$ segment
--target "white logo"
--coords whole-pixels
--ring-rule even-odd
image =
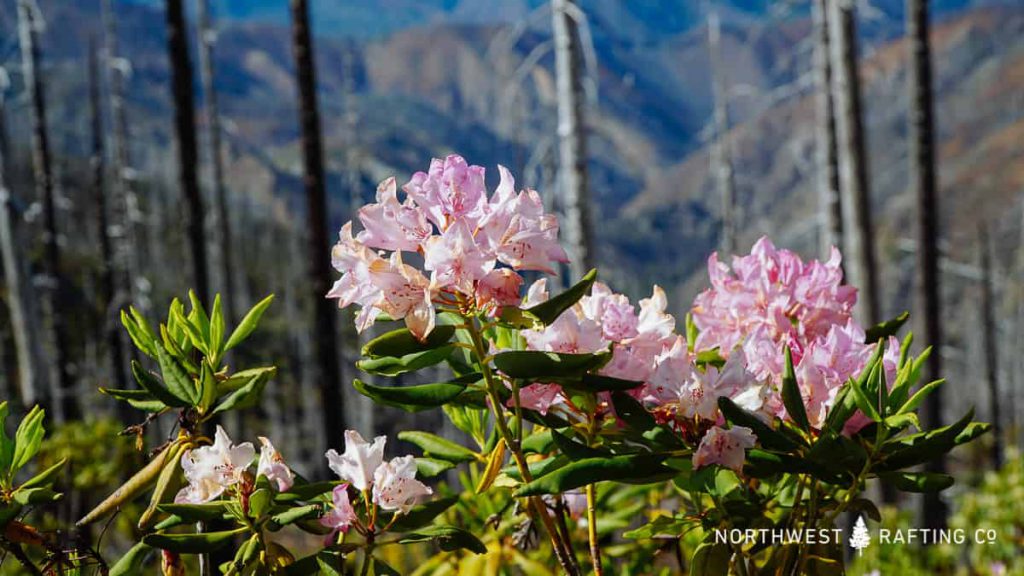
[[[859,516],[854,526],[851,538],[849,543],[850,547],[858,551],[858,555],[863,555],[863,549],[870,545],[871,539],[866,525],[862,516]]]

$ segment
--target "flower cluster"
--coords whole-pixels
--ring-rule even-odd
[[[421,497],[432,494],[432,490],[416,479],[416,464],[413,456],[408,455],[384,461],[385,436],[379,436],[369,443],[356,431],[348,430],[345,434],[345,451],[341,455],[331,448],[326,454],[330,469],[347,483],[335,487],[332,495],[333,507],[320,523],[336,532],[346,531],[353,525],[358,526],[359,518],[349,498],[349,485],[362,493],[364,498],[381,509],[399,514],[408,513]]]
[[[731,268],[718,261],[717,254],[711,254],[708,265],[711,286],[696,298],[692,311],[694,322],[700,331],[696,344],[698,350],[716,349],[726,359],[742,353],[748,369],[760,382],[766,383],[762,412],[769,416],[787,417],[778,391],[784,368],[783,347],[790,349],[811,426],[820,427],[833,403],[840,386],[861,370],[873,352],[874,344],[865,344],[864,330],[851,315],[856,301],[856,289],[843,284],[839,252],[833,248],[830,259],[824,263],[814,260],[804,262],[792,251],[777,248],[766,238],[760,238],[749,255],[733,257]],[[885,364],[889,385],[893,380],[900,344],[892,337],[886,349]],[[866,422],[861,415],[847,423],[847,432],[854,431]]]
[[[514,180],[509,171],[499,165],[500,183],[489,198],[485,183],[485,168],[470,165],[460,156],[452,155],[442,160],[434,158],[427,173],[417,172],[403,188],[406,197],[400,202],[394,177],[379,184],[375,203],[360,208],[358,217],[363,229],[354,236],[351,221],[342,226],[339,241],[332,250],[332,264],[343,274],[326,296],[338,299],[340,308],[360,304],[356,327],[363,331],[383,312],[395,319],[404,319],[410,331],[422,340],[434,328],[436,303],[470,303],[478,309],[494,312],[502,305],[517,304],[523,279],[516,271],[533,270],[554,273],[554,264],[568,260],[557,240],[558,224],[555,216],[545,213],[538,193],[528,189],[516,193]],[[404,254],[414,255],[422,264],[422,270],[406,263]]]
[[[254,482],[249,469],[256,455],[254,445],[249,442],[236,445],[222,428],[217,426],[214,444],[185,451],[181,459],[181,465],[188,484],[179,491],[174,499],[176,503],[198,504],[211,501],[236,485]],[[279,492],[289,491],[294,482],[294,475],[272,443],[266,437],[260,437],[261,449],[255,477],[264,477],[277,487]]]

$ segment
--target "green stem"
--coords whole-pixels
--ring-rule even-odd
[[[495,424],[511,453],[524,482],[528,483],[533,479],[519,442],[513,436],[505,419],[503,407],[497,388],[497,383],[491,370],[487,356],[487,352],[477,320],[472,317],[466,317],[465,328],[470,337],[474,348],[474,352],[484,380],[487,394],[495,420]],[[544,503],[538,497],[528,497],[528,503],[543,524],[551,539],[554,551],[563,569],[569,576],[576,576],[580,573],[571,560],[571,547],[568,542],[563,542]]]
[[[592,562],[594,570],[595,576],[603,576],[603,567],[601,557],[600,545],[598,541],[597,526],[595,484],[587,484],[585,488],[587,503],[588,537]]]

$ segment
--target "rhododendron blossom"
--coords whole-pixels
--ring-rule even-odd
[[[220,496],[225,490],[242,482],[243,476],[251,465],[256,455],[254,446],[249,441],[236,446],[221,426],[216,427],[214,444],[186,451],[181,459],[182,469],[188,484],[177,493],[174,502],[195,504],[208,502]],[[275,484],[280,492],[288,491],[293,483],[294,475],[281,456],[267,438],[260,437],[262,447],[256,476],[263,476]]]
[[[428,487],[415,479],[416,471],[415,458],[410,455],[395,458],[379,466],[374,473],[373,494],[373,501],[382,509],[406,514],[417,502],[421,497],[432,494],[432,490]]]
[[[398,457],[386,462],[382,459],[386,440],[385,436],[377,436],[372,443],[366,442],[357,431],[347,430],[345,434],[346,448],[342,455],[331,449],[325,454],[331,470],[362,493],[370,490],[373,502],[385,510],[406,513],[421,497],[432,493],[431,489],[415,479],[416,471],[415,459],[411,456]]]
[[[290,468],[286,465],[283,458],[268,438],[259,435],[258,439],[261,444],[261,448],[259,460],[257,467],[257,476],[263,476],[272,482],[275,483],[279,492],[286,492],[294,485],[294,474]]]
[[[421,340],[434,329],[436,304],[454,304],[464,298],[482,310],[495,315],[502,306],[518,303],[522,278],[517,271],[532,270],[554,273],[554,265],[568,261],[557,239],[558,223],[554,215],[545,213],[539,195],[530,189],[516,193],[512,175],[499,165],[501,182],[490,199],[485,186],[484,167],[469,166],[462,157],[455,155],[433,160],[427,173],[417,172],[402,189],[407,196],[400,202],[393,177],[379,184],[375,202],[360,209],[358,217],[363,229],[353,237],[352,222],[345,223],[332,253],[332,264],[342,275],[326,296],[338,300],[341,308],[357,303],[361,308],[356,324],[359,331],[367,329],[382,312],[395,319],[404,319],[410,331]],[[414,253],[422,257],[422,270],[405,263],[402,253]]]
[[[319,520],[320,524],[333,530],[326,538],[327,545],[333,543],[335,535],[339,532],[347,532],[349,528],[357,519],[357,515],[350,501],[348,493],[348,488],[349,484],[342,484],[333,488],[332,495],[332,508]]]
[[[359,491],[365,491],[371,486],[375,470],[383,463],[383,453],[386,441],[386,436],[376,436],[372,443],[367,443],[358,432],[353,430],[346,430],[345,435],[345,452],[339,455],[334,449],[328,450],[325,455],[329,464],[329,468],[342,479],[350,483]]]
[[[734,426],[727,429],[715,425],[705,434],[692,458],[694,470],[708,465],[717,464],[740,473],[742,469],[745,458],[746,449],[753,447],[756,442],[756,438],[751,429],[740,426]]]

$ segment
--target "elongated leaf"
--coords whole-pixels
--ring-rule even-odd
[[[896,414],[901,414],[913,412],[927,397],[934,390],[945,383],[945,379],[940,379],[928,383],[923,386],[908,399],[898,410]]]
[[[175,358],[170,355],[163,347],[159,345],[155,348],[164,383],[171,395],[190,406],[195,405],[198,401],[198,391],[191,377]]]
[[[403,431],[398,433],[398,438],[404,441],[412,443],[421,448],[426,456],[433,457],[452,462],[466,462],[475,461],[479,458],[476,453],[458,444],[430,433],[419,431]]]
[[[551,352],[533,351],[510,351],[497,354],[494,358],[494,364],[500,371],[513,378],[531,379],[540,378],[560,378],[580,376],[603,365],[610,357],[609,353],[591,354],[564,354]]]
[[[637,454],[608,457],[592,458],[572,462],[520,487],[515,493],[517,497],[533,496],[566,492],[590,484],[602,481],[615,481],[645,483],[658,481],[675,474],[673,470],[662,465],[664,457],[651,454]]]
[[[38,405],[33,407],[20,423],[15,435],[15,442],[11,472],[15,473],[28,463],[38,452],[45,433],[43,423],[45,412]]]
[[[735,425],[746,427],[751,429],[763,447],[786,452],[799,448],[798,444],[785,435],[773,429],[755,415],[743,409],[728,397],[723,396],[718,399],[719,407],[724,417],[730,422]]]
[[[319,517],[324,508],[319,504],[309,504],[311,505],[302,506],[289,509],[271,516],[271,521],[278,527],[282,527],[290,525],[300,521]]]
[[[163,503],[158,505],[158,510],[163,513],[177,516],[190,523],[205,522],[218,519],[228,512],[227,503],[224,501],[215,501],[211,502],[198,504],[185,504]]]
[[[601,450],[590,447],[575,441],[564,435],[556,431],[552,431],[552,437],[557,448],[563,454],[571,460],[576,461],[591,458],[609,457],[611,455],[605,450]]]
[[[878,475],[883,482],[894,486],[901,491],[918,493],[931,492],[938,492],[951,487],[954,483],[954,478],[946,474],[925,472],[895,472]]]
[[[862,413],[874,422],[879,422],[881,419],[875,404],[858,382],[852,381],[849,384],[855,403]]]
[[[690,565],[690,576],[715,576],[724,575],[729,572],[729,561],[731,556],[731,552],[728,545],[724,543],[720,543],[704,542],[698,546]]]
[[[442,460],[433,458],[418,457],[415,459],[417,468],[417,475],[421,478],[430,478],[435,477],[446,471],[455,467],[455,463],[446,460]]]
[[[413,507],[408,513],[399,517],[392,526],[392,531],[400,533],[417,530],[429,524],[451,507],[458,502],[459,497],[456,495],[446,497],[426,502]]]
[[[536,306],[526,309],[529,314],[539,320],[542,324],[547,325],[552,323],[566,310],[571,307],[589,292],[597,277],[597,269],[592,269],[577,283],[565,291]]]
[[[357,391],[379,403],[400,408],[410,412],[414,412],[443,405],[455,399],[466,389],[467,385],[479,380],[478,373],[447,382],[407,386],[376,386],[357,379],[352,382]]]
[[[189,402],[174,395],[156,377],[147,371],[136,361],[132,359],[131,364],[132,373],[139,386],[154,398],[167,406],[180,407],[186,407],[191,405]]]
[[[205,354],[209,355],[209,348],[204,336],[201,332],[199,327],[193,324],[182,312],[173,308],[169,317],[168,330],[172,333],[176,327],[184,332],[192,346]]]
[[[110,569],[108,576],[135,576],[143,573],[143,566],[147,558],[154,548],[144,543],[139,542],[126,552]]]
[[[553,438],[551,429],[546,429],[542,431],[533,433],[522,441],[521,447],[524,452],[543,454],[549,452],[553,446]]]
[[[9,413],[9,406],[7,400],[0,403],[0,477],[5,481],[13,475],[8,474],[10,470],[14,457],[15,441],[7,436],[6,427],[6,420]],[[9,485],[4,487],[10,488]]]
[[[958,444],[962,433],[968,430],[974,413],[972,408],[968,413],[954,424],[923,433],[910,435],[884,445],[883,460],[875,469],[881,472],[896,471],[932,460],[948,452]],[[991,427],[985,424],[975,423],[970,429],[972,435],[962,441],[967,441],[987,431]]]
[[[476,494],[481,494],[489,489],[499,474],[505,459],[506,451],[506,441],[502,438],[497,441],[496,446],[492,449],[487,459],[487,463],[483,472],[475,488]]]
[[[274,295],[271,294],[252,307],[246,314],[238,325],[233,331],[224,347],[225,351],[230,350],[245,340],[257,327],[264,313],[274,299]]]
[[[122,310],[120,315],[122,324],[125,328],[136,347],[148,356],[152,358],[156,358],[156,349],[159,345],[156,335],[146,319],[134,308],[130,307],[128,312]]]
[[[452,551],[463,549],[479,554],[487,553],[487,547],[475,536],[469,532],[453,526],[439,525],[426,527],[404,535],[399,543],[411,543],[427,541],[432,541],[438,544],[443,551]]]
[[[810,426],[803,400],[796,378],[793,366],[792,355],[788,346],[784,349],[785,363],[785,367],[782,382],[782,399],[788,415],[800,428],[806,431],[810,430]]]
[[[245,532],[247,528],[239,528],[234,530],[194,534],[150,534],[143,537],[143,543],[152,547],[184,554],[196,554],[212,552],[217,550],[228,544],[237,536]]]
[[[381,335],[368,342],[362,349],[362,355],[370,358],[393,357],[401,357],[441,347],[447,344],[455,333],[455,327],[451,325],[437,325],[427,336],[425,341],[421,342],[414,336],[408,328],[400,328]]]
[[[653,416],[634,398],[622,392],[613,392],[611,396],[616,415],[631,429],[638,432],[643,432],[655,428],[657,423]]]
[[[909,312],[905,311],[891,320],[882,322],[865,330],[865,343],[869,344],[879,342],[884,340],[891,336],[895,336],[901,327],[906,323],[910,316]]]
[[[177,445],[172,448],[174,452],[168,455],[166,463],[157,480],[148,506],[139,519],[138,524],[139,529],[145,532],[149,528],[153,521],[159,505],[171,496],[179,481],[180,455],[183,450],[183,446]]]
[[[256,405],[259,401],[266,385],[270,378],[276,374],[276,370],[262,371],[254,375],[247,384],[243,386],[229,395],[223,400],[210,412],[210,416],[230,410],[235,410],[248,408]]]
[[[357,367],[368,373],[389,376],[394,376],[415,371],[443,362],[450,356],[454,347],[449,345],[409,354],[399,357],[386,356],[364,359],[357,362]]]
[[[592,392],[619,391],[632,390],[644,384],[640,381],[628,380],[601,375],[587,373],[582,376],[582,384],[579,388],[584,391]],[[572,387],[569,383],[566,387]]]
[[[178,445],[177,440],[153,457],[151,461],[117,489],[84,517],[75,524],[80,527],[89,524],[105,516],[133,499],[155,482],[171,454]]]
[[[20,489],[29,489],[47,486],[51,484],[67,462],[67,458],[61,458],[59,461],[31,478],[27,481],[21,484]]]

